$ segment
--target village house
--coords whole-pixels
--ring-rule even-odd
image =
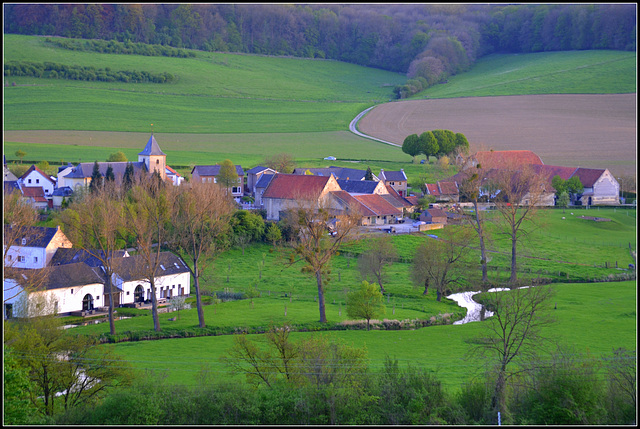
[[[6,253],[5,267],[11,267],[14,275],[4,279],[5,304],[4,309],[5,318],[13,316],[15,307],[27,296],[40,301],[53,303],[46,311],[61,314],[80,313],[106,307],[108,303],[105,287],[104,270],[99,259],[82,249],[75,249],[59,227],[55,228],[32,227],[15,239]],[[151,289],[140,268],[146,262],[140,257],[130,255],[123,249],[112,256],[118,259],[113,278],[114,306],[131,305],[151,299]],[[190,271],[186,264],[177,256],[170,252],[161,252],[160,263],[155,279],[157,299],[163,300],[179,295],[190,295]],[[35,285],[36,290],[25,291],[23,285],[28,284],[37,277]],[[5,226],[5,236],[13,236],[11,226]],[[46,276],[42,275],[42,270],[46,270]]]
[[[246,193],[247,193],[257,199],[256,186],[260,180],[263,175],[272,175],[277,173],[277,171],[273,169],[267,167],[261,166],[256,166],[247,171],[246,172]]]
[[[408,180],[402,168],[400,171],[385,171],[381,169],[379,177],[386,185],[390,185],[401,197],[405,197],[409,194],[407,192],[408,186]]]
[[[218,183],[218,178],[221,166],[219,165],[195,165],[191,172],[192,178],[191,180],[203,183]],[[231,188],[231,194],[237,202],[244,194],[244,171],[240,165],[235,165],[235,168],[237,176],[236,183]]]
[[[13,243],[9,243],[9,249],[5,251],[5,267],[28,269],[39,269],[48,266],[57,250],[60,248],[71,248],[72,244],[64,234],[59,226],[55,228],[45,227],[30,227],[16,233],[12,231],[13,226],[9,225],[4,225],[4,231],[5,237],[14,239]]]
[[[432,195],[435,199],[436,202],[459,202],[459,190],[457,182],[454,180],[448,180],[446,181],[439,181],[435,183],[431,184],[425,184],[425,191],[424,195]]]
[[[50,197],[56,186],[56,181],[36,166],[32,165],[18,180],[19,188],[28,187],[42,187],[45,198]]]
[[[428,224],[447,224],[447,214],[444,210],[437,208],[430,208],[421,213],[419,220],[427,223]]]
[[[302,204],[311,204],[314,208],[329,207],[328,193],[332,191],[337,191],[341,190],[334,175],[326,176],[288,174],[281,174],[279,173],[274,175],[269,184],[266,188],[262,197],[263,203],[267,213],[266,220],[279,221],[282,213],[290,209],[298,207]]]
[[[264,206],[263,196],[264,192],[274,176],[274,174],[263,174],[260,178],[255,185],[254,205],[257,207],[263,208]]]

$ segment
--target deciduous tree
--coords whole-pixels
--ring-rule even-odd
[[[477,346],[472,349],[478,351],[495,364],[495,386],[492,398],[492,409],[504,413],[506,409],[505,392],[508,380],[517,370],[512,370],[519,360],[531,361],[548,339],[544,335],[543,328],[554,322],[550,313],[550,298],[554,293],[552,288],[547,286],[538,286],[515,289],[510,291],[492,292],[486,293],[481,299],[483,304],[494,313],[486,320],[484,332],[477,338]]]
[[[118,192],[114,182],[108,182],[106,185],[84,194],[82,198],[76,198],[62,214],[61,218],[65,227],[64,232],[74,246],[81,249],[99,261],[102,269],[97,271],[103,280],[108,301],[108,315],[111,335],[115,335],[115,329],[113,312],[116,304],[114,300],[114,288],[112,284],[113,276],[120,265],[122,257],[119,253],[126,248],[126,242],[122,239],[124,216],[124,207],[122,202],[118,197]]]
[[[299,231],[292,244],[294,253],[298,255],[299,259],[294,259],[292,265],[299,260],[306,262],[303,271],[310,273],[315,277],[317,286],[320,318],[321,323],[327,323],[324,296],[325,283],[328,278],[330,264],[333,257],[338,251],[341,244],[355,235],[360,217],[356,209],[351,207],[340,215],[336,216],[337,220],[333,236],[329,236],[327,224],[332,217],[326,201],[313,201],[311,197],[300,196],[295,199],[297,205],[288,211],[286,219],[288,223],[292,224],[292,229]]]
[[[347,315],[353,319],[365,319],[367,322],[367,332],[370,328],[370,320],[376,317],[382,316],[385,312],[384,299],[383,295],[376,286],[363,280],[359,289],[348,294],[347,299]]]
[[[499,191],[495,201],[496,208],[503,221],[502,234],[507,235],[511,242],[511,267],[510,282],[515,283],[517,279],[517,245],[519,240],[529,232],[529,226],[534,224],[536,214],[545,192],[545,184],[543,178],[535,172],[531,166],[512,166],[506,165],[502,168],[494,170],[490,186]]]
[[[426,160],[428,161],[430,156],[437,156],[439,152],[439,144],[434,134],[430,131],[426,131],[421,134],[419,138],[419,142],[420,152],[426,156]]]
[[[159,182],[149,175],[145,175],[140,180],[127,194],[124,203],[124,214],[126,218],[123,224],[128,236],[133,239],[133,246],[138,253],[140,263],[136,267],[132,267],[149,284],[151,291],[152,313],[153,323],[155,332],[161,330],[159,322],[156,288],[156,277],[161,264],[161,248],[167,241],[173,198],[173,187],[167,187],[165,183]]]
[[[436,287],[437,301],[441,301],[442,295],[454,284],[462,284],[469,275],[469,263],[468,259],[471,236],[469,229],[461,228],[453,231],[447,240],[440,239],[427,241],[418,247],[414,256],[411,278],[416,287],[424,287],[423,295],[427,294],[429,285]]]
[[[416,156],[421,153],[420,142],[419,136],[416,134],[411,134],[404,139],[402,146],[402,151],[412,157],[414,161]]]
[[[380,238],[373,240],[368,250],[362,253],[358,258],[358,268],[361,275],[364,280],[368,280],[372,279],[378,283],[381,293],[386,293],[383,284],[386,280],[384,271],[387,266],[392,264],[397,256],[397,252],[390,237],[385,235]]]
[[[185,254],[191,264],[189,268],[193,277],[196,294],[196,302],[200,327],[205,327],[204,313],[202,307],[200,278],[202,270],[207,261],[213,257],[226,246],[229,229],[229,220],[233,212],[233,202],[219,186],[194,182],[187,186],[178,187],[171,219],[172,229],[168,243],[179,254]]]

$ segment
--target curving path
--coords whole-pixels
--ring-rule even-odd
[[[401,147],[401,145],[373,137],[362,133],[358,130],[357,125],[358,121],[367,113],[376,106],[372,106],[365,110],[359,114],[350,122],[349,127],[349,131],[361,137],[373,140],[394,146]]]

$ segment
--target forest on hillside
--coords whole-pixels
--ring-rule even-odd
[[[430,86],[469,68],[479,57],[492,53],[528,53],[545,51],[607,49],[632,51],[636,49],[636,4],[523,4],[519,5],[455,4],[221,4],[4,4],[4,33],[47,35],[74,38],[116,40],[122,42],[145,43],[200,50],[331,59],[407,74],[417,85]],[[406,88],[398,97],[410,96],[411,88]]]

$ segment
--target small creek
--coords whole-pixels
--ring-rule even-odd
[[[459,325],[482,320],[493,315],[493,312],[484,309],[484,316],[483,313],[483,306],[473,300],[473,296],[481,292],[478,291],[474,292],[463,292],[450,295],[446,297],[457,302],[459,306],[467,308],[467,315],[461,320],[454,322],[454,325]],[[495,292],[509,290],[506,288],[494,288],[487,291],[490,292]]]

